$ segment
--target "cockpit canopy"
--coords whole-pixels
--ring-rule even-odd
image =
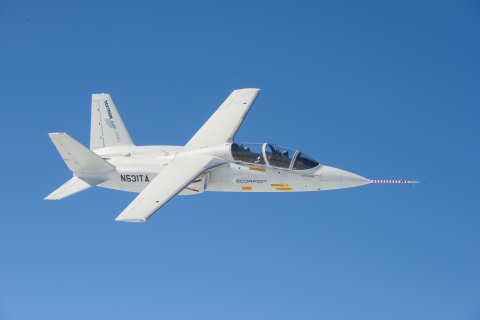
[[[319,166],[318,162],[309,157],[305,154],[296,150],[280,146],[267,143],[232,143],[231,148],[232,157],[236,161],[250,163],[259,165],[275,167],[293,170],[304,170],[313,168]]]

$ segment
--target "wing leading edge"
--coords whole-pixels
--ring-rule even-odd
[[[163,206],[180,192],[202,173],[227,163],[226,161],[211,156],[203,155],[197,155],[184,158],[175,159],[162,170],[135,199],[129,205],[115,220],[117,221],[136,222],[144,222]]]
[[[261,89],[240,89],[232,92],[230,95],[209,119],[191,139],[185,146],[185,150],[206,147],[227,142],[232,142],[235,135],[259,93]]]

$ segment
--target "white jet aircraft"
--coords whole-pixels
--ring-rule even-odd
[[[185,146],[135,146],[109,94],[92,94],[90,150],[65,133],[48,133],[51,139],[68,167],[73,173],[73,177],[44,199],[59,200],[94,186],[140,193],[115,220],[131,222],[144,222],[176,195],[186,195],[197,194],[208,191],[247,192],[279,192],[312,191],[347,188],[373,183],[414,183],[418,181],[392,180],[371,180],[346,171],[321,164],[298,150],[268,143],[246,143],[234,142],[235,135],[260,91],[259,89],[240,89],[233,92]]]

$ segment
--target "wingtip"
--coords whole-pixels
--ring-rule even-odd
[[[113,221],[128,222],[138,222],[136,223],[146,222],[146,220],[142,219],[137,219],[121,218],[117,218]]]
[[[240,88],[242,89],[237,89],[234,91],[245,91],[249,90],[260,91],[262,90],[259,88]]]
[[[51,193],[44,198],[44,200],[59,200],[56,196],[57,192],[55,191]]]

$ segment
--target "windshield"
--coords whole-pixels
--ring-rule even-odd
[[[311,158],[305,154],[300,152],[297,156],[295,162],[293,166],[293,170],[304,170],[308,169],[313,168],[319,165],[319,163]]]

